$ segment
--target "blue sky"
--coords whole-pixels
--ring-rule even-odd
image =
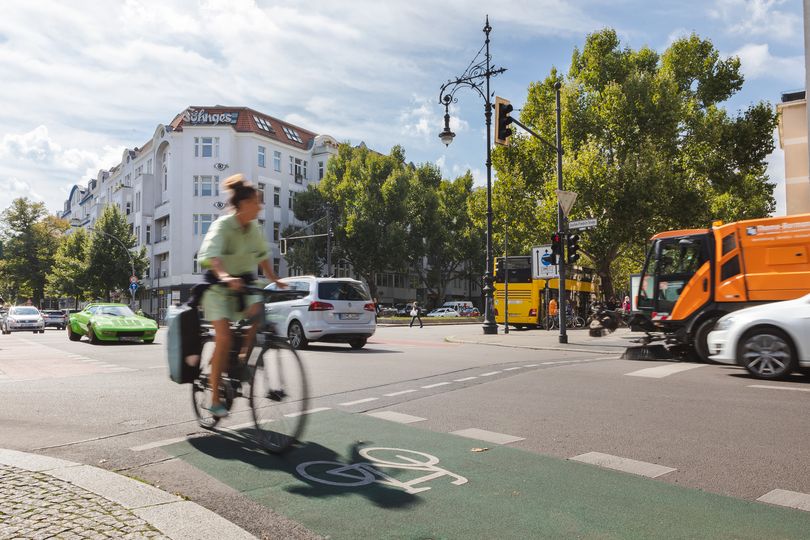
[[[746,80],[743,90],[725,105],[734,112],[762,99],[775,105],[784,91],[804,88],[804,61],[801,2],[795,0],[609,1],[502,0],[497,2],[408,0],[331,2],[319,0],[213,1],[162,0],[84,1],[4,1],[0,35],[0,210],[18,195],[44,201],[51,211],[59,210],[73,183],[84,184],[100,170],[116,165],[125,147],[140,146],[152,136],[157,123],[166,123],[188,105],[248,106],[314,131],[386,152],[395,144],[404,146],[409,161],[438,163],[449,178],[470,169],[481,186],[485,181],[485,138],[482,99],[470,91],[462,91],[452,113],[456,141],[446,149],[437,138],[444,119],[437,92],[444,81],[461,74],[483,43],[484,16],[490,15],[493,62],[509,71],[493,80],[493,91],[520,107],[530,83],[544,78],[552,66],[567,72],[573,47],[581,47],[587,34],[608,26],[617,30],[624,44],[635,49],[645,45],[662,52],[674,39],[694,32],[711,40],[724,56],[739,55]],[[783,209],[783,156],[778,149],[771,157],[769,171],[778,188],[779,209]]]

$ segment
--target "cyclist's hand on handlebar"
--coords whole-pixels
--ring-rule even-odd
[[[289,288],[289,285],[286,283],[279,280],[277,280],[274,282],[278,289],[285,289]]]
[[[224,278],[221,278],[221,282],[231,289],[235,291],[242,291],[244,287],[244,283],[242,279],[238,277],[229,276]]]

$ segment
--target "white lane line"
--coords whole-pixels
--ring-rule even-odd
[[[650,378],[663,378],[678,373],[698,368],[704,367],[708,364],[671,364],[644,369],[624,374],[630,376]]]
[[[437,387],[452,384],[449,382],[442,382],[433,384],[429,385],[423,386],[420,388],[425,389],[429,389]]]
[[[379,412],[365,413],[369,416],[398,423],[407,424],[427,420],[424,418],[391,411],[381,411]]]
[[[322,407],[310,409],[300,412],[285,414],[284,417],[296,417],[308,414],[310,414],[324,411],[332,409],[329,407]]]
[[[502,372],[500,371],[491,371],[493,372],[489,372],[481,374],[480,376],[483,377],[491,376]]]
[[[779,489],[775,489],[758,498],[757,501],[788,507],[810,512],[810,494]]]
[[[471,380],[478,378],[477,376],[470,376],[472,377],[467,377],[459,379],[454,380],[454,382],[463,382]]]
[[[178,437],[176,438],[163,440],[132,447],[129,450],[137,452],[143,451],[173,444],[186,441],[189,437]]]
[[[534,367],[538,367],[539,364],[529,364],[527,365],[522,366],[528,368]]]
[[[521,369],[523,368],[520,366],[517,367],[514,367],[506,368],[502,371],[511,371]]]
[[[748,385],[749,388],[756,388],[767,389],[782,390],[795,391],[806,392],[810,392],[810,389],[806,388],[798,388],[778,386],[760,385]]]
[[[341,406],[349,406],[358,404],[365,403],[378,400],[379,398],[374,397],[372,398],[367,398],[348,402],[340,403]]]
[[[383,396],[390,397],[411,393],[418,391],[414,389],[407,389],[409,390],[405,390],[386,394]]]
[[[677,470],[677,469],[656,464],[644,462],[597,452],[590,452],[569,458],[569,460],[576,461],[647,477],[654,478],[664,475]]]
[[[480,440],[497,444],[507,444],[518,441],[525,440],[525,438],[474,428],[460,430],[451,432],[452,434],[468,438]]]

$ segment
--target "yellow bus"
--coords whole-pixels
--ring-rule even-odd
[[[503,257],[495,257],[494,302],[496,324],[504,324],[505,318],[506,282],[508,282],[509,324],[517,328],[537,328],[546,326],[548,302],[553,298],[557,301],[559,290],[559,279],[532,279],[531,256],[510,256],[506,259],[508,276],[503,271]],[[569,269],[571,278],[566,279],[567,301],[575,313],[587,319],[592,293],[596,292],[593,282],[593,270],[575,266]]]

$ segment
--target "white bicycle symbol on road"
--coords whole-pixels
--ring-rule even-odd
[[[334,461],[312,461],[299,464],[296,468],[297,473],[305,479],[326,485],[344,487],[357,487],[369,485],[375,482],[403,489],[410,494],[414,494],[429,490],[431,487],[413,487],[419,484],[444,476],[452,477],[452,485],[462,485],[468,482],[466,478],[436,466],[439,462],[439,458],[426,453],[405,449],[380,447],[360,449],[359,454],[369,461],[350,464],[346,464]],[[429,472],[429,474],[405,482],[396,479],[380,471],[380,467],[385,468]]]

